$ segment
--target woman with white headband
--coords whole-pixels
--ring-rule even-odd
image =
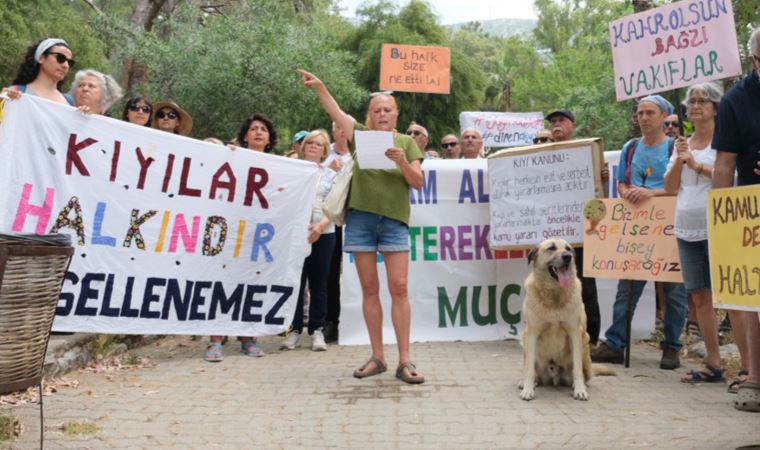
[[[19,69],[11,87],[2,89],[12,99],[18,98],[21,93],[27,93],[60,103],[66,103],[73,106],[74,102],[72,97],[62,93],[60,89],[65,78],[74,64],[70,47],[63,39],[53,38],[46,38],[29,47],[24,60]]]

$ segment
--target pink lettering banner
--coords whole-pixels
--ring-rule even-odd
[[[741,74],[741,66],[738,50],[731,0],[683,0],[674,3],[613,21],[609,24],[614,70],[616,97],[620,101]]]

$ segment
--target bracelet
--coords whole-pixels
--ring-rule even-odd
[[[704,168],[704,164],[700,163],[696,172],[698,176],[702,174]]]

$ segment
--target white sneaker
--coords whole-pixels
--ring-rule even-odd
[[[312,351],[326,351],[327,347],[322,330],[318,329],[313,332],[312,337]]]
[[[297,331],[291,331],[286,338],[282,341],[281,348],[283,350],[292,350],[297,347],[298,347],[300,343],[301,333]]]

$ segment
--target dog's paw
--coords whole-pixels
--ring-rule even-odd
[[[522,400],[529,401],[534,399],[535,397],[535,392],[533,388],[528,387],[524,387],[521,392],[520,396]]]
[[[588,400],[588,395],[586,390],[584,386],[583,388],[579,389],[574,389],[573,397],[575,400],[586,401]]]

